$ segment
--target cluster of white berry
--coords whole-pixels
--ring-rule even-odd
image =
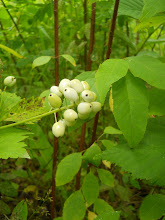
[[[72,109],[67,109],[63,114],[63,119],[62,119],[57,122],[55,122],[52,128],[52,131],[55,137],[60,137],[64,135],[66,126],[70,126],[74,125],[78,117],[83,120],[88,118],[91,112],[96,113],[101,110],[101,104],[100,102],[96,102],[97,97],[95,93],[91,91],[90,92],[90,87],[88,83],[85,81],[81,81],[81,82],[77,79],[70,80],[66,79],[62,79],[59,85],[60,86],[53,86],[50,88],[50,92],[51,92],[48,97],[49,104],[50,104],[52,108],[59,108],[62,104],[62,97],[64,97],[72,103],[76,103],[74,104],[77,105],[77,112]]]

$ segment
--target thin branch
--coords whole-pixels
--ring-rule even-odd
[[[89,51],[87,59],[87,70],[89,71],[91,70],[91,66],[92,62],[91,59],[91,55],[93,50],[94,42],[95,27],[95,23],[96,7],[96,2],[92,4],[91,22],[90,35],[89,47]],[[82,126],[81,133],[80,148],[79,150],[80,152],[84,150],[85,144],[85,138],[86,128],[86,124],[85,122]],[[81,170],[82,169],[80,169],[76,177],[76,189],[77,191],[80,187]]]
[[[159,33],[157,37],[157,41],[159,39],[164,28],[164,25],[162,25],[162,26]],[[152,47],[152,52],[154,49],[156,44],[155,43]]]
[[[139,49],[138,49],[134,55],[135,56],[143,49],[145,45],[148,40],[152,35],[161,25],[160,25],[152,31],[147,37],[144,41]]]
[[[107,48],[106,59],[109,59],[111,54],[112,45],[114,36],[114,32],[116,23],[118,10],[119,5],[119,1],[121,0],[115,0],[114,11],[113,10],[113,15],[112,19],[111,24],[109,35],[108,45]]]
[[[54,110],[44,113],[40,115],[35,116],[21,121],[19,122],[14,123],[7,125],[2,126],[1,125],[0,130],[3,129],[11,127],[14,127],[18,125],[24,124],[30,121],[35,121],[44,117],[50,115],[54,113],[60,112],[69,108],[75,107],[74,106],[74,104],[66,106],[65,107],[57,108]]]
[[[20,37],[23,43],[25,44],[25,41],[17,25],[14,20],[14,19],[8,9],[3,0],[1,0],[3,5],[4,6],[12,21],[19,34]]]
[[[58,87],[59,81],[59,47],[58,29],[58,0],[54,0],[54,37],[55,55],[56,59],[55,60],[55,85],[57,85]],[[52,196],[51,213],[51,219],[54,219],[55,215],[56,215],[55,210],[56,197],[55,194],[56,187],[55,182],[55,177],[57,165],[57,161],[58,147],[58,140],[55,136],[54,139],[54,144],[53,159],[52,176]],[[58,119],[58,115],[56,115],[57,120]]]
[[[112,19],[111,24],[109,35],[108,46],[106,55],[106,59],[109,59],[111,54],[112,45],[114,36],[115,24],[116,24],[117,16],[118,11],[119,3],[120,0],[115,0],[114,11],[113,10],[113,15]],[[96,138],[96,134],[98,122],[99,116],[99,112],[98,112],[95,117],[93,126],[92,135],[91,144],[93,144]]]

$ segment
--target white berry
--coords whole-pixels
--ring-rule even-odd
[[[62,93],[60,91],[58,86],[53,86],[50,88],[50,92],[55,94],[60,97],[62,97]]]
[[[64,135],[65,131],[65,127],[63,123],[61,122],[57,122],[53,124],[55,125],[52,126],[52,132],[54,135],[54,136],[58,138],[58,137],[62,137]]]
[[[84,90],[90,90],[90,88],[89,84],[85,81],[81,81],[82,84],[84,88]]]
[[[77,122],[75,121],[71,122],[67,121],[65,121],[65,122],[68,127],[72,126]]]
[[[16,82],[16,78],[13,76],[9,76],[5,78],[4,81],[5,86],[12,87]]]
[[[62,93],[64,89],[68,87],[70,87],[70,80],[68,79],[64,79],[60,81],[59,88],[59,89]]]
[[[89,114],[92,110],[92,105],[91,104],[86,102],[83,102],[79,104],[77,108],[78,113],[83,114]]]
[[[101,103],[99,102],[93,102],[91,103],[92,107],[92,112],[95,113],[99,112],[101,109]]]
[[[65,119],[62,119],[58,121],[61,122],[66,128],[66,123]]]
[[[94,100],[92,101],[96,101],[97,97],[96,93],[92,92],[94,97]]]
[[[77,111],[76,113],[75,111],[71,109],[67,109],[64,113],[64,116],[63,114],[65,121],[72,122],[76,121],[78,117]]]
[[[81,95],[81,97],[82,97],[84,101],[89,102],[95,101],[94,100],[94,96],[93,92],[92,92],[89,90],[84,90]]]
[[[81,93],[84,89],[84,88],[81,82],[77,79],[73,79],[72,81],[71,79],[70,85],[77,93]]]
[[[75,101],[78,99],[78,95],[76,91],[72,88],[65,88],[63,91],[63,93],[66,99],[67,99],[74,102]]]
[[[51,93],[50,93],[48,97],[49,105],[50,103],[51,107],[55,108],[59,108],[62,104],[62,102],[61,98],[56,95],[57,94]]]

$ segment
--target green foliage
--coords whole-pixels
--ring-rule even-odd
[[[63,185],[71,181],[77,173],[79,170],[82,162],[82,158],[81,153],[74,153],[65,157],[58,165],[56,175],[56,185],[59,186]]]
[[[147,123],[148,111],[148,95],[143,81],[134,77],[132,74],[128,73],[127,76],[121,79],[117,82],[113,84],[112,90],[113,98],[113,112],[117,123],[123,134],[131,147],[134,147],[140,142],[144,135]]]
[[[11,214],[10,213],[11,211],[9,206],[4,202],[1,200],[0,201],[0,215],[6,214],[5,215]]]
[[[32,68],[36,68],[35,67],[43,65],[47,63],[51,60],[51,56],[42,56],[37,58],[33,61]]]
[[[83,155],[83,159],[96,166],[99,166],[101,162],[100,158],[95,158],[96,155],[101,153],[101,151],[98,145],[96,144],[91,145],[88,149],[87,149]]]
[[[3,183],[1,180],[0,185],[0,193],[5,196],[13,197],[17,197],[18,195],[18,189],[19,185],[16,184],[10,181],[11,182],[7,181],[3,181]]]
[[[86,210],[85,202],[83,198],[83,196],[81,192],[82,191],[77,191],[71,195],[65,202],[63,210],[63,219],[66,220],[78,220],[76,219],[82,220],[84,218]]]
[[[144,20],[145,20],[153,16],[158,13],[165,11],[165,7],[164,0],[158,0],[157,2],[153,0],[144,0],[144,5],[142,17],[139,19]]]
[[[119,130],[110,126],[109,126],[105,128],[104,131],[105,134],[121,134],[123,133]]]
[[[0,135],[0,158],[4,159],[13,158],[30,158],[25,148],[26,146],[27,145],[23,142],[22,141],[27,138],[26,136],[31,133],[28,131],[15,128],[8,128],[6,129],[1,130]]]
[[[165,115],[165,90],[163,90],[155,88],[151,88],[149,91],[149,113],[152,115],[156,115],[161,116]]]
[[[48,111],[45,107],[44,104],[44,98],[38,97],[36,98],[32,97],[28,99],[23,99],[19,102],[11,109],[10,110],[10,114],[8,118],[5,120],[8,121],[19,122],[29,118],[31,118],[44,113]],[[29,121],[31,122],[26,122],[28,123],[32,123],[36,121],[34,120]]]
[[[97,214],[100,215],[104,213],[109,212],[109,213],[114,212],[114,209],[111,207],[113,206],[111,206],[106,202],[102,199],[97,199],[95,203],[94,204],[94,209]]]
[[[146,132],[144,137],[140,144],[132,150],[127,144],[119,144],[116,146],[112,147],[106,151],[104,151],[102,155],[102,159],[108,160],[112,163],[114,163],[119,166],[124,170],[131,173],[134,178],[145,179],[149,180],[155,185],[164,186],[165,184],[164,171],[165,159],[164,155],[165,151],[164,146],[165,142],[165,138],[164,134],[165,130],[165,120],[162,118],[157,118],[153,119],[150,119],[148,123]]]
[[[0,43],[0,48],[1,48],[10,53],[11,54],[12,54],[17,57],[19,58],[23,58],[23,56],[22,56],[12,49],[8,47],[1,44]]]
[[[126,61],[125,60],[117,59],[110,59],[108,60],[107,60],[100,65],[98,70],[96,73],[96,84],[97,90],[99,94],[101,103],[103,104],[105,100],[106,95],[109,90],[111,85],[118,80],[126,75],[128,70],[128,65]]]
[[[140,220],[155,220],[160,219],[164,214],[165,216],[165,195],[158,194],[154,194],[152,195],[148,195],[143,201],[141,205],[139,214],[140,216]]]
[[[154,58],[147,56],[139,56],[135,57],[131,57],[127,58],[127,60],[129,64],[129,68],[132,73],[135,77],[138,77],[144,80],[149,84],[160,89],[165,89],[165,73],[164,75],[165,64]]]
[[[103,169],[97,169],[98,175],[102,183],[111,187],[114,187],[114,178],[111,172],[107,170]]]
[[[18,203],[16,207],[14,209],[11,216],[11,220],[17,220],[15,219],[20,220],[27,220],[28,212],[27,205],[26,201],[22,200],[22,201]]]
[[[76,66],[76,62],[74,58],[71,56],[67,54],[62,54],[64,55],[59,55],[61,56],[71,63],[73,66]]]
[[[91,172],[87,174],[84,181],[82,185],[82,191],[86,201],[88,205],[89,206],[93,204],[96,200],[99,194],[99,185],[98,180],[96,176],[94,176]]]
[[[0,121],[4,120],[8,117],[10,112],[12,108],[20,102],[21,98],[15,94],[14,93],[10,93],[3,91],[3,93],[0,89]]]

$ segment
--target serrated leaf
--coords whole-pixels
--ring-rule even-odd
[[[71,63],[73,66],[76,66],[76,62],[74,58],[71,56],[67,54],[62,54],[64,55],[59,55],[61,56]]]
[[[26,146],[26,144],[22,141],[25,139],[26,139],[28,134],[30,134],[30,132],[25,130],[21,130],[16,128],[5,128],[7,129],[2,129],[0,132],[0,158],[4,159],[13,158],[30,158],[25,148]]]
[[[27,220],[28,212],[27,205],[26,201],[22,200],[22,201],[18,203],[16,207],[14,209],[12,213],[11,220]]]
[[[121,59],[108,59],[100,65],[95,77],[96,77],[96,87],[99,94],[101,103],[103,104],[108,91],[109,91],[111,85],[118,80],[126,75],[128,70],[128,65],[126,61]]]
[[[81,167],[82,159],[81,153],[72,153],[74,154],[67,155],[58,165],[56,175],[55,181],[56,179],[56,185],[59,186],[63,185],[71,181],[77,173]]]
[[[43,65],[47,63],[51,60],[52,57],[50,56],[41,56],[37,58],[33,61],[32,68],[36,68],[35,67]]]
[[[143,7],[144,5],[143,0],[120,0],[119,8],[118,13],[118,15],[124,15],[132,17],[138,19],[142,14]]]
[[[121,167],[125,171],[130,172],[135,179],[145,179],[150,180],[153,184],[161,186],[165,186],[165,169],[164,171],[165,163],[165,147],[164,149],[165,143],[165,118],[156,118],[154,119],[149,119],[146,132],[144,137],[140,144],[132,150],[127,144],[118,144],[117,146],[113,147],[108,150],[104,151],[102,155],[102,159],[104,159]]]
[[[3,214],[8,215],[9,215],[11,211],[9,206],[4,202],[1,200],[0,201],[0,215],[5,215]]]
[[[114,178],[111,172],[107,170],[103,169],[97,169],[98,175],[102,183],[111,187],[114,187]]]
[[[161,116],[165,115],[165,90],[157,89],[158,88],[153,88],[149,90],[149,113],[152,115],[156,115]]]
[[[152,194],[154,195],[149,195],[146,197],[144,199],[140,207],[140,213],[139,211],[140,216],[140,220],[155,220],[160,219],[164,214],[165,216],[165,195],[157,194]]]
[[[158,13],[165,11],[165,5],[164,0],[156,0],[158,1],[152,0],[144,0],[144,5],[142,17],[141,16],[140,20],[145,20],[152,17],[153,16]]]
[[[14,93],[2,92],[0,89],[0,121],[5,120],[9,115],[11,109],[20,102],[21,98]]]
[[[122,134],[122,131],[119,130],[110,126],[109,126],[105,128],[104,131],[105,134]]]
[[[98,145],[96,144],[94,144],[90,146],[83,155],[83,159],[96,166],[99,166],[101,162],[101,159],[99,158],[96,159],[95,156],[101,153],[101,151]]]
[[[25,58],[23,56],[17,53],[17,52],[10,48],[1,44],[0,43],[0,48],[1,48],[10,53],[11,54],[12,54],[17,57],[20,58]]]
[[[100,215],[107,212],[109,213],[114,212],[114,211],[113,207],[108,204],[107,202],[102,199],[97,199],[95,203],[94,204],[94,209],[97,214]]]
[[[134,147],[140,142],[144,135],[147,123],[148,113],[148,97],[147,90],[144,83],[141,79],[135,78],[132,74],[128,73],[127,76],[121,79],[117,82],[113,84],[113,95],[113,112],[117,123],[123,134],[131,147]]]
[[[88,173],[86,176],[82,186],[82,191],[86,201],[88,205],[89,206],[93,204],[96,200],[99,194],[99,185],[97,177],[92,174],[93,173]]]
[[[63,210],[63,219],[66,220],[82,220],[84,218],[86,210],[85,202],[83,198],[83,196],[81,192],[82,191],[77,191],[73,193],[65,202]]]
[[[28,99],[23,99],[16,105],[11,109],[10,110],[10,114],[6,121],[11,121],[16,122],[23,121],[23,120],[31,118],[44,113],[48,111],[48,108],[45,108],[44,103],[44,98],[40,97],[35,98],[33,97],[32,97]],[[31,124],[36,121],[31,121],[26,123]]]
[[[134,57],[131,57],[127,58],[127,60],[129,64],[129,68],[134,76],[137,77],[138,77],[144,80],[149,84],[160,89],[165,89],[165,63],[160,62],[159,60],[152,57],[146,56],[138,56]]]

